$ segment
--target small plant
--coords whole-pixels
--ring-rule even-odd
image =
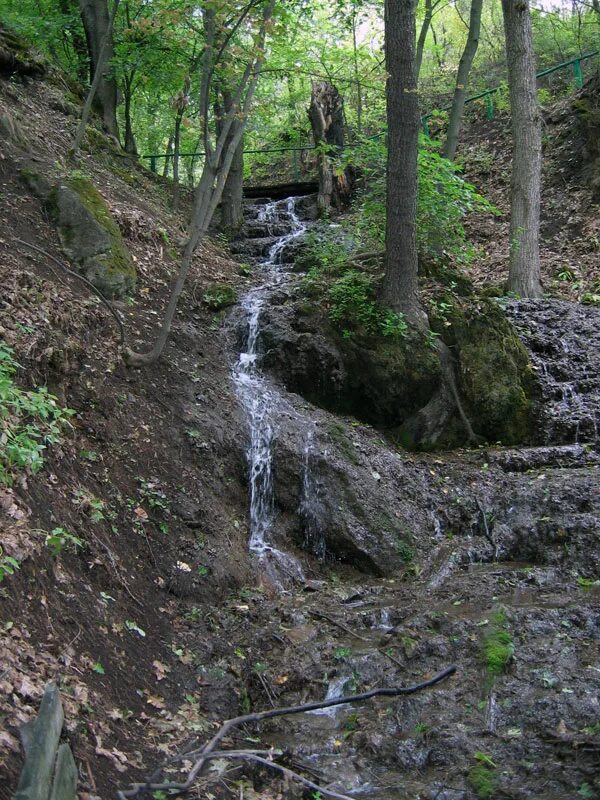
[[[0,583],[3,581],[6,575],[12,575],[16,570],[20,568],[20,564],[18,560],[5,554],[1,546],[0,547]]]
[[[472,768],[468,774],[468,782],[477,796],[481,800],[489,800],[494,796],[496,784],[496,777],[492,769],[480,764]]]
[[[32,473],[37,473],[43,466],[43,453],[48,444],[55,444],[60,440],[64,426],[75,412],[57,405],[56,399],[44,386],[31,391],[23,390],[15,385],[13,378],[19,366],[14,358],[12,349],[0,342],[0,485],[10,486],[19,471],[28,470]]]
[[[486,632],[483,638],[483,652],[484,660],[488,673],[493,677],[500,675],[504,672],[514,654],[514,644],[511,636],[507,629],[507,622],[505,614],[500,610],[491,615],[490,624],[490,628]]]
[[[237,293],[234,287],[228,284],[214,284],[206,288],[202,296],[204,302],[212,311],[218,311],[234,304],[237,300]]]
[[[56,527],[50,533],[46,535],[45,544],[50,550],[52,556],[56,557],[65,549],[71,549],[76,550],[83,547],[83,543],[80,539],[61,527]]]
[[[345,647],[339,647],[334,650],[334,657],[339,660],[343,660],[352,656],[352,649]]]

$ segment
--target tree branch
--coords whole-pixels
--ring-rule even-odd
[[[107,299],[94,284],[85,277],[67,267],[59,260],[43,249],[35,245],[15,237],[14,241],[19,244],[23,245],[45,256],[71,276],[75,277],[89,287],[99,298],[114,318],[118,326],[120,335],[120,344],[123,345],[125,341],[125,334],[123,324],[115,308],[111,305]]]

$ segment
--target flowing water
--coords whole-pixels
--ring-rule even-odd
[[[284,397],[262,372],[260,366],[261,314],[273,291],[290,279],[282,263],[282,256],[289,243],[305,234],[306,225],[299,217],[296,209],[297,198],[269,202],[259,207],[254,225],[263,226],[267,235],[272,227],[286,232],[269,242],[266,254],[255,259],[263,280],[260,285],[246,294],[241,303],[247,322],[247,335],[245,349],[240,353],[233,375],[236,390],[247,415],[250,438],[248,452],[250,499],[250,526],[249,549],[259,560],[261,567],[278,587],[290,579],[303,579],[302,570],[296,559],[276,548],[273,543],[274,507],[273,447],[277,432],[277,423],[283,408],[289,414],[296,414]]]

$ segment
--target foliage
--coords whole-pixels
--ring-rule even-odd
[[[80,539],[61,527],[55,527],[46,537],[45,542],[46,546],[50,549],[52,556],[56,557],[65,549],[71,548],[75,550],[79,548],[83,547],[83,543]]]
[[[205,304],[213,311],[218,311],[234,304],[237,300],[237,293],[234,287],[228,284],[214,284],[206,288],[202,296]]]
[[[55,397],[48,392],[46,387],[40,387],[32,391],[23,390],[14,383],[14,376],[19,366],[14,358],[12,349],[0,342],[0,485],[11,485],[17,472],[27,470],[35,474],[42,468],[44,462],[43,455],[47,445],[57,443],[60,439],[67,420],[75,412],[69,409],[59,407]]]
[[[486,766],[480,764],[472,768],[469,772],[468,777],[468,781],[476,795],[481,800],[489,800],[494,796],[496,783],[496,777],[493,771]]]
[[[365,273],[350,269],[341,277],[334,281],[327,294],[330,319],[341,328],[344,336],[350,336],[355,331],[363,334],[396,337],[405,337],[409,329],[403,316],[388,309],[381,309],[376,302],[372,277]]]
[[[0,547],[0,584],[6,576],[14,574],[15,570],[20,569],[20,564],[18,560],[5,554],[1,546]]]

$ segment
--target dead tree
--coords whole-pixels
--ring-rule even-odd
[[[344,145],[345,131],[343,100],[336,87],[326,81],[317,81],[312,83],[311,101],[308,113],[311,124],[317,156],[319,179],[319,188],[317,202],[319,213],[325,213],[333,206],[339,209],[349,205],[353,182],[350,170],[334,171],[335,158],[340,155]]]

